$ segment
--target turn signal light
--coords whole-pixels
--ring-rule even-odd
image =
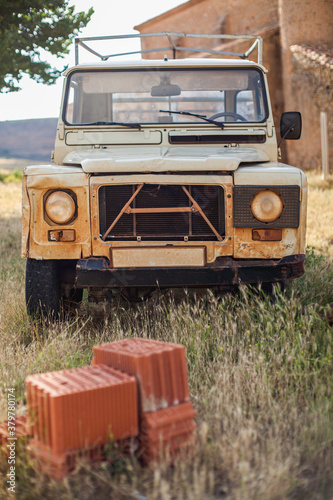
[[[282,229],[253,229],[252,232],[252,240],[257,241],[281,241],[282,239]]]
[[[64,229],[62,230],[55,230],[49,231],[49,241],[65,242],[74,241],[75,241],[75,230],[69,229]]]

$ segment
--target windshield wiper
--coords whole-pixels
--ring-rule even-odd
[[[142,128],[140,124],[138,123],[132,123],[114,122],[101,121],[98,121],[94,122],[82,124],[83,125],[91,126],[96,125],[111,125],[122,126],[132,128],[140,129]]]
[[[165,112],[170,114],[174,114],[185,115],[196,117],[201,119],[209,123],[215,124],[223,129],[224,129],[224,124],[208,118],[207,119],[206,115],[202,115],[194,113],[183,111],[160,110],[159,110],[161,112]]]

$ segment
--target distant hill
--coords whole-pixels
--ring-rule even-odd
[[[38,119],[11,121],[6,121],[0,122],[0,157],[9,158],[20,158],[43,162],[45,161],[49,162],[51,158],[51,152],[54,148],[55,137],[57,126],[57,118],[47,118],[45,119]]]

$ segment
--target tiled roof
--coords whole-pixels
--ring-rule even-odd
[[[307,64],[314,65],[319,65],[324,66],[328,68],[333,69],[333,48],[328,46],[320,45],[315,46],[307,44],[297,44],[290,47],[291,52],[298,57],[299,61]]]

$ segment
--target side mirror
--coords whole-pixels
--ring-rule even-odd
[[[296,140],[300,138],[301,134],[302,126],[302,122],[301,113],[297,112],[286,112],[281,115],[280,127],[280,131],[281,141],[285,139]]]

